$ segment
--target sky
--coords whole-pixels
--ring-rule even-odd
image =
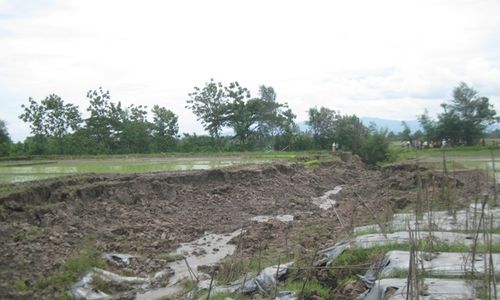
[[[163,1],[87,0],[0,0],[0,118],[6,121],[11,137],[17,142],[29,135],[29,126],[18,118],[29,97],[40,100],[53,93],[78,106],[83,113],[88,106],[87,91],[101,86],[110,91],[112,100],[125,104],[162,105],[179,115],[180,132],[203,132],[202,126],[185,106],[193,86],[202,86],[211,78],[226,83],[237,81],[257,95],[258,86],[264,84],[275,88],[279,102],[287,102],[297,116],[297,121],[306,121],[309,107],[324,106],[348,114],[397,120],[413,120],[426,109],[434,116],[440,111],[440,104],[451,99],[452,89],[463,81],[475,88],[500,111],[500,0],[362,0],[344,1],[210,0]]]

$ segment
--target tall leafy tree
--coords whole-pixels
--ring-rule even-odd
[[[153,117],[152,129],[153,141],[155,151],[160,151],[165,152],[171,150],[175,144],[176,139],[178,132],[178,116],[176,115],[170,110],[164,107],[161,107],[155,104],[152,109]]]
[[[437,121],[432,120],[428,115],[426,110],[423,115],[419,116],[419,121],[424,129],[426,138],[430,140],[440,140],[444,138],[449,138],[457,142],[462,142],[468,145],[476,144],[484,134],[486,127],[489,125],[499,121],[495,111],[488,98],[480,96],[476,90],[462,82],[453,91],[453,98],[450,103],[442,103],[443,112],[439,114]]]
[[[54,139],[57,143],[59,149],[59,153],[63,153],[63,138],[69,133],[78,129],[82,121],[81,115],[78,109],[78,107],[70,103],[65,103],[57,94],[51,94],[39,103],[31,98],[29,98],[29,106],[21,105],[25,112],[19,116],[24,122],[30,123],[30,128],[35,137],[35,142],[43,142],[42,137]]]
[[[403,127],[403,131],[401,133],[401,137],[404,141],[408,141],[410,142],[412,141],[412,137],[411,130],[408,125],[405,121],[402,121],[401,124]]]
[[[187,101],[186,107],[192,110],[193,112],[202,123],[204,129],[208,131],[211,137],[218,139],[220,137],[222,130],[225,125],[227,117],[227,103],[228,101],[226,96],[225,89],[222,84],[211,79],[203,88],[195,87],[193,92],[188,94],[190,98]]]
[[[276,93],[272,87],[260,86],[259,91],[259,97],[253,99],[248,89],[241,86],[236,82],[231,82],[225,89],[225,95],[227,99],[226,122],[225,124],[233,129],[235,133],[234,137],[238,139],[240,144],[244,148],[248,148],[251,146],[256,146],[258,142],[274,146],[282,147],[282,144],[289,144],[295,128],[294,120],[296,116],[292,112],[288,107],[286,103],[283,104],[276,101]],[[280,145],[277,145],[276,137],[280,136]]]
[[[276,116],[278,122],[278,126],[276,129],[278,134],[275,138],[275,142],[274,147],[275,150],[284,150],[289,148],[292,143],[294,135],[298,134],[299,130],[294,121],[296,116],[288,106],[284,103],[279,110]]]
[[[240,86],[238,82],[233,82],[223,89],[225,89],[225,94],[228,100],[226,106],[227,106],[226,115],[226,124],[234,130],[235,136],[233,137],[239,140],[241,146],[245,147],[250,137],[254,134],[259,117],[262,111],[262,102],[258,99],[252,99],[248,89]]]
[[[444,104],[441,106],[445,109],[445,113],[439,116],[441,122],[453,118],[460,120],[462,125],[462,132],[463,138],[466,144],[471,145],[477,143],[481,137],[482,137],[487,126],[497,121],[496,112],[490,103],[488,98],[479,95],[478,91],[467,85],[466,83],[462,82],[453,91],[453,98],[450,104]]]
[[[335,111],[328,108],[322,107],[319,109],[315,107],[309,109],[308,112],[309,118],[306,125],[309,125],[313,134],[314,139],[320,148],[328,148],[334,142],[334,138],[336,123],[339,116]]]
[[[101,86],[96,90],[91,90],[87,93],[87,97],[89,100],[89,106],[86,110],[90,112],[90,116],[85,120],[88,133],[90,138],[100,150],[99,152],[111,153],[117,150],[119,143],[119,137],[122,131],[123,120],[126,118],[125,113],[121,105],[121,102],[115,103],[111,101],[111,97],[109,91],[104,91]]]
[[[39,103],[31,98],[29,98],[29,106],[21,105],[25,112],[19,116],[23,121],[31,123],[30,127],[32,134],[42,134],[53,137],[61,138],[72,130],[78,129],[82,121],[78,107],[70,103],[65,103],[57,94],[51,94]]]
[[[7,128],[5,121],[0,119],[0,156],[5,156],[9,155],[12,142],[9,134]]]
[[[296,133],[297,129],[294,121],[296,117],[288,106],[287,102],[281,103],[277,101],[277,94],[273,87],[262,85],[259,88],[259,98],[261,107],[258,120],[257,130],[261,139],[268,144],[272,144],[275,149],[282,149],[290,145],[292,136]]]
[[[430,117],[427,109],[425,109],[423,114],[418,116],[417,118],[423,129],[424,135],[423,133],[423,138],[427,139],[428,140],[434,140],[439,139],[438,126],[438,124]]]
[[[465,124],[458,114],[453,111],[449,110],[446,105],[442,105],[444,112],[439,115],[437,125],[433,129],[429,135],[431,137],[430,140],[442,140],[443,138],[450,139],[454,141],[464,141],[464,128]],[[479,131],[477,134],[480,135]]]
[[[120,147],[118,151],[125,153],[148,153],[151,149],[151,125],[147,119],[147,106],[138,105],[140,106],[131,105],[125,109],[122,115],[122,122],[121,131],[119,137]]]
[[[279,116],[280,112],[280,109],[287,105],[283,105],[277,102],[277,95],[273,87],[269,86],[261,85],[259,88],[259,96],[262,103],[262,108],[260,113],[259,124],[259,132],[264,136],[275,136],[279,130],[280,126],[280,120]]]
[[[338,115],[335,122],[335,126],[334,139],[336,143],[340,144],[341,149],[348,150],[352,150],[354,153],[358,154],[369,132],[369,130],[361,121],[356,115]]]

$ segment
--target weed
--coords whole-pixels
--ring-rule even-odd
[[[394,268],[391,272],[387,277],[390,278],[408,278],[408,270],[404,269],[402,269]]]
[[[303,228],[302,232],[303,236],[319,235],[323,234],[327,234],[331,231],[331,227],[327,224],[323,223],[318,223],[314,224],[310,224]]]
[[[307,168],[315,168],[319,166],[319,160],[310,160],[303,163],[303,165]]]
[[[219,264],[219,269],[215,275],[215,279],[219,282],[224,283],[228,283],[235,280],[240,278],[246,274],[255,274],[259,272],[259,266],[265,266],[276,265],[278,261],[277,252],[271,251],[269,252],[267,251],[262,255],[260,264],[258,258],[251,259],[247,259],[243,260],[238,258],[233,258],[225,260]]]
[[[357,281],[358,279],[355,275],[351,274],[348,275],[342,278],[338,278],[336,284],[337,282],[337,287],[343,286],[349,282]]]
[[[358,230],[357,230],[353,233],[353,237],[356,237],[364,235],[373,234],[379,233],[380,231],[378,227],[368,227],[366,229]],[[388,231],[387,233],[389,233]]]
[[[183,255],[177,254],[165,253],[161,253],[156,256],[159,260],[160,259],[164,260],[168,262],[173,262],[178,260],[182,260],[184,257]]]
[[[51,276],[45,278],[39,281],[36,286],[41,289],[42,289],[48,286],[52,286],[62,292],[79,279],[79,277],[90,270],[94,267],[98,267],[102,268],[105,267],[105,262],[100,258],[100,254],[91,241],[87,239],[85,239],[83,248],[78,256],[68,259],[58,272]]]
[[[33,236],[37,236],[41,233],[41,229],[39,227],[33,226],[33,228],[32,226],[28,232],[28,234]]]
[[[29,291],[30,288],[29,287],[24,280],[18,279],[15,282],[15,286],[17,290],[18,291],[22,293]]]
[[[19,230],[19,231],[15,233],[12,237],[12,239],[14,242],[18,242],[23,240],[25,238],[26,234],[24,230]]]
[[[73,298],[68,292],[64,292],[59,296],[59,300],[73,300]]]
[[[28,189],[31,186],[28,184],[18,183],[14,184],[10,184],[6,183],[7,184],[0,184],[0,196],[7,196],[11,194],[21,192]]]
[[[241,300],[247,300],[252,299],[248,296],[243,294],[232,294],[228,292],[224,292],[222,293],[211,294],[210,296],[210,300],[224,300],[230,298],[228,299]],[[197,293],[197,299],[206,299],[206,294],[207,296],[208,292],[209,291],[205,290],[203,292],[199,293]]]
[[[194,290],[195,289],[197,285],[196,281],[187,279],[185,279],[181,281],[181,285],[183,293],[184,294]]]
[[[109,292],[109,283],[103,279],[99,276],[92,276],[92,284],[95,289],[107,293]]]
[[[305,286],[303,293],[299,298],[304,299],[310,299],[314,296],[318,296],[327,299],[331,299],[332,295],[332,290],[328,287],[322,284],[316,280],[309,280]],[[293,291],[298,294],[301,292],[304,285],[304,280],[287,280],[283,285],[279,287],[279,291]]]

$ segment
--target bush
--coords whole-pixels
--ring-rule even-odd
[[[390,155],[389,148],[389,142],[387,138],[387,131],[379,131],[373,130],[368,133],[364,139],[362,139],[360,148],[356,149],[352,149],[354,153],[359,155],[364,162],[368,164],[375,164],[378,162],[384,161],[388,159]]]

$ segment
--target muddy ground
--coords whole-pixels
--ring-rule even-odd
[[[37,288],[37,283],[51,274],[58,272],[68,258],[77,256],[85,239],[90,238],[99,251],[124,253],[153,258],[175,250],[181,243],[194,240],[207,231],[220,233],[231,232],[242,227],[247,231],[238,242],[240,248],[235,255],[251,258],[268,249],[280,249],[280,255],[292,256],[298,253],[309,254],[347,236],[353,226],[374,222],[375,214],[379,218],[410,206],[415,201],[418,181],[415,164],[411,162],[377,169],[368,168],[355,157],[347,161],[324,162],[314,167],[305,167],[291,162],[200,171],[122,175],[99,175],[43,181],[24,191],[0,198],[0,299],[51,299],[59,296],[60,292],[50,285]],[[480,178],[484,176],[480,171],[458,171],[450,176],[456,199],[469,199],[479,191],[490,189]],[[332,209],[325,211],[312,204],[311,198],[320,196],[339,185],[344,187],[335,197],[337,216]],[[295,220],[290,223],[275,221],[264,223],[251,222],[251,216],[294,214]],[[442,172],[431,172],[423,168],[418,170],[425,177],[432,173],[438,185],[442,180]],[[151,272],[147,267],[132,270],[136,275]]]

